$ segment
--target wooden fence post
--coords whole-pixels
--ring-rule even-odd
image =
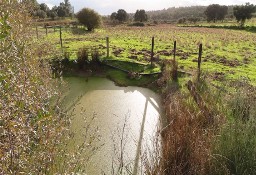
[[[109,37],[106,37],[106,41],[107,53],[107,58],[109,58]]]
[[[199,49],[198,62],[198,78],[197,76],[198,80],[200,79],[201,69],[201,65],[202,51],[202,44],[199,45]]]
[[[60,41],[61,49],[63,47],[62,38],[62,29],[61,31],[62,27],[60,25]]]
[[[36,31],[37,39],[39,39],[38,32],[38,26],[36,26]]]
[[[176,59],[176,41],[174,41],[174,50],[173,51],[174,57],[173,58],[175,63]]]
[[[154,52],[154,37],[152,37],[152,43],[151,47],[152,45],[151,52],[151,68],[153,66],[153,62]]]
[[[54,24],[53,29],[54,27],[54,32],[56,32],[56,28]]]
[[[47,26],[45,27],[46,31],[46,37],[48,35],[48,31]]]

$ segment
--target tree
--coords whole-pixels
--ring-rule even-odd
[[[67,16],[67,11],[64,3],[60,3],[60,4],[57,8],[57,13],[59,17],[63,17]]]
[[[87,8],[83,8],[83,9],[79,11],[76,15],[77,18],[80,23],[87,27],[88,31],[92,31],[93,30],[101,25],[101,17],[98,13],[91,9]]]
[[[240,26],[244,26],[246,19],[250,19],[252,18],[252,14],[256,11],[256,6],[252,5],[254,4],[246,3],[245,5],[237,6],[236,5],[233,9],[235,18],[236,18],[237,22],[241,23],[240,24]]]
[[[50,9],[49,8],[45,3],[41,3],[40,6],[40,10],[41,10],[47,13]]]
[[[73,14],[73,8],[70,3],[69,0],[64,0],[64,4],[66,9],[66,12],[67,16],[72,16]]]
[[[58,16],[56,11],[54,10],[50,10],[48,15],[52,20],[56,20],[54,19]]]
[[[218,4],[211,4],[213,5],[209,5],[206,9],[204,13],[206,15],[208,23],[209,22],[211,21],[216,22],[218,20],[223,20],[225,17],[228,11],[228,7],[226,6],[221,6]]]
[[[124,22],[128,20],[128,15],[126,11],[122,9],[120,9],[117,11],[116,18],[119,22]]]
[[[39,18],[43,18],[43,19],[47,17],[47,15],[45,11],[39,9],[39,11],[38,9],[35,13],[35,16],[38,16]]]
[[[146,10],[137,10],[134,16],[134,19],[135,21],[144,22],[148,20],[148,17],[145,11]]]
[[[110,17],[111,20],[116,20],[117,18],[117,13],[115,12],[113,12]]]

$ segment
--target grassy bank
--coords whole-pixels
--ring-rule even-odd
[[[194,73],[197,66],[198,48],[199,43],[203,43],[202,70],[206,74],[209,81],[216,85],[224,84],[228,81],[230,82],[239,80],[243,77],[247,78],[250,82],[248,83],[255,85],[256,81],[255,68],[255,60],[254,43],[255,37],[254,33],[238,30],[219,29],[198,27],[178,27],[171,25],[162,25],[139,27],[128,27],[123,25],[115,27],[108,27],[97,30],[94,32],[88,32],[81,28],[64,29],[62,34],[63,40],[63,52],[68,53],[71,59],[77,59],[77,51],[81,48],[85,47],[91,50],[98,50],[102,58],[106,58],[106,36],[108,36],[110,41],[110,58],[109,62],[122,67],[123,62],[138,62],[142,64],[149,64],[151,51],[151,37],[155,36],[154,61],[157,63],[163,60],[173,58],[173,41],[177,40],[177,49],[176,58],[179,64],[179,70]],[[59,30],[54,31],[49,28],[47,37],[45,34],[45,29],[41,28],[41,34],[40,41],[47,41],[58,49],[60,48],[59,39]],[[158,71],[159,67],[154,70]]]

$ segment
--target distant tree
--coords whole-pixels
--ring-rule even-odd
[[[120,22],[124,22],[128,20],[128,15],[126,11],[122,9],[119,9],[117,12],[116,19]]]
[[[64,3],[60,3],[60,4],[57,8],[57,15],[60,17],[64,17],[68,15],[67,12],[66,8]]]
[[[41,10],[47,13],[50,9],[49,8],[45,3],[41,3],[40,6],[40,10]]]
[[[44,18],[43,19],[47,17],[47,15],[45,11],[39,9],[39,11],[38,9],[35,13],[35,17],[36,16],[40,18]]]
[[[177,23],[178,21],[178,24],[184,24],[185,23],[187,19],[185,18],[182,18],[178,19]]]
[[[200,21],[200,18],[195,17],[192,17],[188,18],[188,21],[195,24],[196,22]]]
[[[148,20],[148,17],[145,11],[146,10],[137,10],[134,16],[134,21],[144,22]]]
[[[72,7],[70,2],[68,1],[70,0],[64,0],[64,3],[66,11],[67,16],[72,16],[73,14],[73,7]]]
[[[70,0],[63,0],[65,1],[60,3],[60,4],[56,9],[56,10],[58,17],[68,17],[73,15],[73,9],[69,1]]]
[[[58,15],[56,10],[50,10],[48,14],[48,15],[52,20],[56,20],[55,19]]]
[[[111,20],[116,20],[117,18],[117,13],[115,12],[113,12],[110,17]]]
[[[91,9],[87,8],[83,8],[83,9],[79,11],[76,15],[77,18],[80,23],[87,27],[88,31],[92,31],[93,30],[101,25],[101,17],[98,13]]]
[[[237,6],[236,5],[233,9],[234,11],[234,15],[236,19],[240,24],[240,26],[244,26],[246,19],[251,19],[253,15],[252,15],[256,10],[256,6],[252,5],[254,4],[246,3],[245,5]]]
[[[211,4],[213,5],[209,5],[206,9],[204,13],[206,15],[208,23],[209,22],[211,21],[216,22],[218,20],[223,20],[225,17],[228,11],[228,7],[226,6],[221,6],[218,4]]]

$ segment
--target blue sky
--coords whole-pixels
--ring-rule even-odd
[[[226,5],[235,5],[246,4],[244,3],[249,2],[255,4],[256,4],[256,0],[70,0],[70,2],[74,7],[76,12],[85,7],[91,8],[103,15],[108,15],[115,11],[119,9],[125,9],[127,12],[132,13],[136,11],[137,9],[154,10],[160,10],[165,8],[174,7],[186,6],[203,5],[215,4]],[[65,1],[63,0],[38,0],[39,3],[46,3],[50,8],[54,5],[59,5],[59,3]]]

